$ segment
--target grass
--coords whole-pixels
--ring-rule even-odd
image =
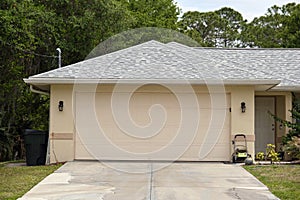
[[[9,163],[0,163],[0,200],[13,200],[18,198],[23,195],[48,175],[50,174],[60,167],[62,165],[38,166],[22,166],[8,167],[7,164]],[[299,199],[300,195],[300,165],[272,165],[264,166],[256,165],[254,166],[245,166],[244,168],[248,171],[255,176],[269,188],[272,193],[278,197],[283,200],[295,200]]]
[[[42,180],[48,175],[50,174],[60,167],[62,165],[39,166],[18,166],[8,167],[7,164],[9,163],[0,163],[0,200],[11,200],[16,199],[22,196],[34,186]]]
[[[244,168],[252,174],[268,187],[272,193],[278,197],[283,200],[299,200],[300,196],[300,165],[273,165],[263,166],[257,165],[255,166],[245,166]]]

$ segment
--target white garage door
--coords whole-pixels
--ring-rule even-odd
[[[162,89],[158,92],[150,92],[143,90],[134,93],[131,97],[129,103],[124,103],[124,99],[119,97],[130,95],[126,93],[118,94],[118,98],[112,97],[112,92],[99,92],[95,93],[83,92],[76,93],[75,106],[76,137],[75,142],[75,159],[127,160],[170,160],[193,161],[230,161],[230,116],[229,112],[230,98],[229,94],[223,95],[215,102],[223,101],[219,104],[212,105],[211,95],[207,93],[196,93],[198,107],[191,105],[182,105],[173,93],[165,89]],[[197,111],[200,115],[196,130],[188,121],[195,121],[191,119],[182,120],[183,113],[187,111],[193,112]]]

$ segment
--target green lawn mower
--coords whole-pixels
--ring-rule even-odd
[[[234,153],[233,151],[232,158],[232,162],[235,163],[240,163],[245,162],[245,161],[248,157],[252,157],[248,154],[247,143],[246,135],[242,134],[237,134],[234,136],[234,140],[232,141],[233,147]],[[243,139],[240,139],[241,138]]]

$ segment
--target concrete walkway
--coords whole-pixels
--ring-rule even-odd
[[[200,163],[196,162],[178,163],[174,163],[158,171],[151,171],[160,163],[122,162],[115,162],[112,164],[122,166],[122,169],[133,169],[139,172],[149,169],[149,173],[138,173],[134,174],[120,171],[111,168],[99,162],[90,162],[77,161],[73,162],[68,162],[54,173],[50,175],[22,197],[21,200],[40,200],[44,199],[53,200],[59,199],[70,200],[89,199],[108,200],[193,200],[204,199],[202,200],[217,199],[227,200],[235,199],[250,200],[254,199],[258,200],[273,199],[279,199],[270,193],[267,187],[265,186],[240,166],[236,165],[217,163]]]

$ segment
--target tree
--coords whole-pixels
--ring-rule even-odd
[[[0,73],[6,75],[0,77],[0,127],[3,132],[2,137],[7,136],[7,140],[12,144],[16,143],[22,135],[25,128],[43,129],[44,130],[48,129],[48,108],[49,106],[48,97],[32,93],[22,79],[31,75],[43,72],[57,67],[57,61],[55,55],[55,48],[60,47],[63,51],[63,64],[68,64],[83,60],[88,53],[93,49],[96,44],[116,33],[125,29],[130,25],[127,19],[131,18],[128,12],[120,2],[111,0],[104,1],[96,0],[87,2],[79,1],[25,0],[3,0],[0,6],[0,46],[1,50],[0,65]],[[5,150],[7,156],[2,156],[3,159],[12,159],[13,153]]]
[[[227,7],[211,12],[188,12],[184,13],[180,21],[178,22],[179,30],[188,35],[197,41],[203,46],[222,47],[247,47],[280,48],[295,48],[300,47],[300,4],[290,3],[280,7],[275,5],[268,9],[265,15],[254,19],[251,23],[247,23],[239,12]]]
[[[130,17],[128,25],[125,31],[120,32],[107,40],[101,42],[88,56],[88,58],[98,56],[122,49],[142,43],[151,40],[156,40],[162,42],[178,41],[182,41],[184,39],[178,34],[174,33],[177,28],[177,22],[179,13],[179,9],[176,4],[173,0],[121,0],[122,6],[123,4],[123,9],[127,9]],[[194,45],[195,42],[191,42],[189,38],[190,42],[187,43]],[[170,40],[171,37],[174,40]],[[186,37],[184,41],[187,41]]]
[[[179,22],[179,27],[180,31],[192,37],[204,46],[221,47],[236,47],[240,46],[239,37],[240,33],[245,22],[243,19],[242,15],[238,12],[230,8],[225,7],[213,12],[188,12],[184,14]]]
[[[84,59],[95,46],[113,35],[132,28],[147,26],[165,27],[175,29],[179,9],[172,0],[147,1],[143,0],[134,1],[128,0],[89,0],[85,1],[73,0],[2,0],[0,6],[0,72],[3,76],[0,76],[0,160],[12,159],[14,154],[13,149],[16,146],[21,146],[20,139],[25,128],[42,129],[44,130],[48,128],[48,119],[49,97],[31,93],[28,86],[23,82],[23,78],[52,69],[57,68],[57,61],[55,49],[59,46],[63,51],[62,57],[63,65],[74,63]]]
[[[215,38],[215,27],[217,27],[218,26],[219,18],[217,14],[213,12],[201,13],[197,11],[193,11],[192,13],[191,11],[184,13],[179,23],[179,30],[184,33],[191,37],[197,41],[203,46],[215,46],[216,43]]]
[[[252,47],[275,48],[281,48],[279,47],[287,48],[291,48],[300,47],[300,21],[299,23],[300,15],[300,4],[290,3],[279,7],[275,5],[268,9],[267,13],[263,16],[256,18],[250,23],[247,26],[242,33],[243,42],[248,46]]]
[[[286,21],[286,25],[287,29],[286,30],[287,34],[285,35],[285,39],[287,43],[285,46],[285,47],[294,48],[299,48],[300,46],[300,4],[290,4],[286,5],[286,8],[290,14]]]
[[[218,36],[218,44],[215,46],[222,47],[239,47],[240,45],[240,33],[242,29],[246,22],[246,19],[244,22],[242,15],[238,12],[231,8],[225,7],[219,10],[215,11],[218,15],[220,18],[220,25],[216,31]]]
[[[31,1],[24,1],[20,2],[11,0],[7,0],[1,4],[0,15],[1,16],[0,41],[1,54],[0,59],[0,71],[2,75],[0,78],[0,128],[2,132],[4,143],[12,148],[18,143],[19,144],[24,128],[29,127],[30,121],[28,120],[30,115],[35,116],[48,115],[48,113],[37,113],[34,108],[42,105],[37,94],[29,94],[29,88],[23,83],[22,78],[29,75],[40,71],[40,65],[47,66],[52,63],[51,62],[53,58],[49,57],[43,59],[31,53],[39,48],[43,49],[49,41],[38,42],[36,34],[40,32],[45,32],[51,25],[51,16],[53,13],[48,12],[41,6],[34,6]],[[2,150],[7,149],[1,152],[2,155],[0,159],[13,159],[13,149],[6,150],[8,149],[1,142],[2,148]],[[31,97],[29,101],[20,101],[23,96],[28,94]],[[48,122],[44,120],[40,122],[39,126],[46,126]],[[47,26],[40,26],[40,21],[48,21]]]
[[[130,15],[133,16],[134,21],[132,26],[129,28],[152,27],[156,27],[173,29],[177,29],[176,23],[178,19],[179,11],[180,11],[176,4],[173,0],[124,0],[124,3],[127,7],[130,12]]]

